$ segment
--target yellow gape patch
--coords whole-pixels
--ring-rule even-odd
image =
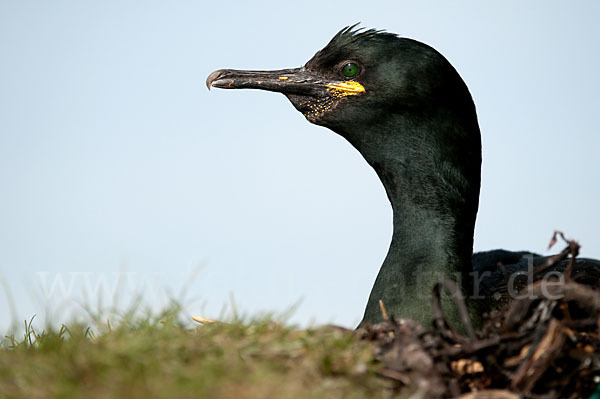
[[[355,81],[344,81],[340,82],[332,83],[326,85],[328,91],[337,96],[344,96],[360,94],[360,93],[365,92],[365,88],[359,83]]]

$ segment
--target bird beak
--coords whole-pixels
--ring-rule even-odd
[[[206,83],[209,90],[213,87],[229,89],[259,89],[287,94],[310,95],[322,95],[327,90],[324,82],[302,68],[295,69],[287,69],[268,71],[252,71],[223,69],[215,71],[208,76]]]
[[[357,82],[351,81],[332,82],[323,78],[304,68],[297,68],[268,71],[252,71],[223,69],[215,71],[208,76],[206,83],[209,90],[213,87],[229,89],[259,89],[293,95],[304,95],[317,97],[321,97],[330,94],[335,94],[339,96],[344,96],[358,94],[364,92],[364,87]]]

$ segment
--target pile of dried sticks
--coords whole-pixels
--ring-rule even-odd
[[[577,243],[566,240],[568,245],[560,254],[549,258],[542,267],[550,268],[569,258],[565,271],[566,281],[538,281],[527,287],[533,295],[512,301],[506,308],[488,315],[482,329],[474,332],[461,294],[454,295],[465,329],[464,335],[451,328],[446,321],[441,305],[441,294],[444,289],[452,293],[460,292],[455,283],[449,281],[437,285],[432,298],[434,318],[433,329],[428,330],[412,320],[387,318],[385,322],[361,328],[358,332],[363,338],[375,341],[377,346],[376,359],[383,363],[381,373],[399,392],[409,387],[414,397],[427,398],[495,399],[540,398],[549,399],[600,398],[600,289],[576,282],[571,273],[579,248]]]

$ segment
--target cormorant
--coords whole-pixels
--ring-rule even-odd
[[[436,283],[444,279],[461,280],[463,288],[470,294],[470,314],[476,319],[495,302],[505,300],[511,292],[511,276],[521,275],[529,263],[540,264],[545,258],[526,252],[513,252],[502,250],[473,254],[473,236],[480,191],[481,141],[475,106],[467,86],[452,65],[437,51],[426,44],[383,31],[355,29],[355,25],[343,29],[301,68],[267,71],[217,70],[209,75],[206,82],[208,88],[257,89],[283,93],[309,122],[329,128],[349,141],[374,169],[384,186],[393,210],[393,235],[390,248],[373,286],[362,322],[379,322],[382,318],[379,301],[395,316],[430,322],[432,313],[430,295]],[[600,261],[579,260],[573,274],[593,284],[600,282]]]

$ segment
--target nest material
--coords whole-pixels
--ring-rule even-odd
[[[549,258],[545,267],[549,268],[571,255],[565,272],[566,280],[562,282],[550,281],[538,281],[527,287],[526,298],[513,300],[505,309],[487,315],[483,326],[478,332],[474,332],[460,291],[455,283],[448,281],[438,284],[434,290],[432,301],[434,317],[433,330],[428,330],[413,320],[388,318],[383,305],[384,322],[359,329],[362,338],[375,341],[377,345],[375,358],[384,364],[380,372],[398,391],[410,386],[414,398],[506,399],[529,398],[560,399],[583,398],[600,399],[600,290],[572,281],[570,274],[580,246],[573,241],[565,240],[568,245],[560,254]],[[441,293],[445,288],[452,294],[461,315],[466,335],[461,335],[447,324],[441,306]]]

